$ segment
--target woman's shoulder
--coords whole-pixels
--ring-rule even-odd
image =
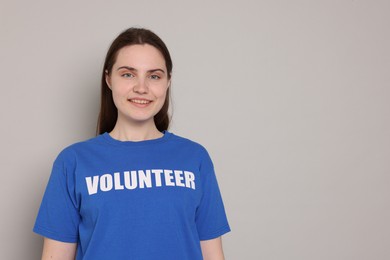
[[[99,149],[99,147],[102,144],[101,135],[94,137],[80,141],[75,142],[69,145],[64,147],[59,153],[57,157],[56,161],[61,160],[72,160],[76,157],[78,153],[84,153],[89,151],[92,149]]]
[[[93,137],[83,140],[74,142],[64,148],[63,151],[67,151],[83,149],[100,144],[102,144],[102,136],[104,135],[100,135]]]
[[[173,133],[169,133],[171,134],[171,138],[170,139],[177,144],[182,146],[187,147],[191,149],[197,150],[202,153],[207,154],[208,154],[207,150],[205,146],[199,142],[189,138],[185,137]]]

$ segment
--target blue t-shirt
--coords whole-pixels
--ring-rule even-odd
[[[78,243],[77,259],[100,259],[165,260],[193,260],[202,259],[200,241],[216,238],[230,231],[212,162],[206,150],[199,144],[165,131],[164,136],[158,139],[136,142],[115,140],[107,133],[86,141],[72,145],[62,151],[54,162],[53,168],[33,230],[40,235],[59,241]]]

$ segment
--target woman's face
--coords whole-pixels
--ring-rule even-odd
[[[114,102],[118,110],[118,123],[123,122],[135,124],[154,124],[154,117],[161,109],[165,101],[166,95],[170,82],[164,58],[158,49],[148,44],[142,45],[133,45],[124,47],[118,52],[115,64],[113,66],[111,73],[106,75],[106,81],[112,92]]]

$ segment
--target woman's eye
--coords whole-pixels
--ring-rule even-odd
[[[150,75],[151,79],[157,80],[161,78],[160,76],[156,75],[151,75],[151,77]]]
[[[121,77],[128,78],[135,77],[130,73],[125,73],[121,75],[123,76]]]

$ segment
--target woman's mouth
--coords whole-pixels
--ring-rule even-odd
[[[138,104],[148,104],[152,102],[153,101],[142,99],[129,99],[130,102]]]

